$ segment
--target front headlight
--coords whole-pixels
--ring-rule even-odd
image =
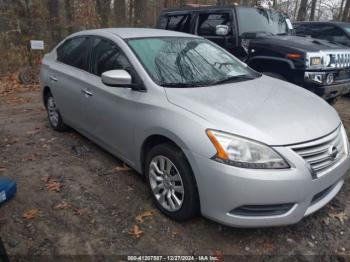
[[[349,142],[346,131],[343,125],[342,124],[341,131],[344,145],[345,155],[349,155]]]
[[[217,154],[212,158],[220,162],[234,166],[243,168],[260,169],[285,169],[290,167],[286,160],[270,147],[261,143],[237,136],[222,132],[214,130],[206,130],[207,134],[217,151]]]
[[[310,60],[310,66],[320,66],[322,63],[322,58],[320,57],[311,57]]]

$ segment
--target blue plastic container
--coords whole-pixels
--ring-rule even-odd
[[[0,204],[1,204],[7,201],[13,197],[15,197],[14,196],[16,192],[16,182],[8,178],[0,178]]]

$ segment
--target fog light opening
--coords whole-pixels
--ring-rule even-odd
[[[329,73],[326,78],[326,84],[329,85],[333,84],[334,82],[334,74],[333,73]]]

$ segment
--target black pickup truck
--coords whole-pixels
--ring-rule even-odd
[[[173,9],[166,9],[161,12],[157,22],[157,28],[184,32],[201,36],[212,41],[221,46],[246,63],[254,69],[267,75],[291,82],[315,93],[330,102],[334,102],[337,97],[350,92],[350,49],[344,46],[324,40],[295,36],[293,32],[293,27],[288,17],[282,13],[269,9],[235,6],[212,6],[208,7]]]

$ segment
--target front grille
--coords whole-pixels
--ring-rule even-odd
[[[328,68],[345,68],[350,67],[350,52],[345,50],[340,50],[342,51],[333,51],[325,52],[329,55],[330,55],[331,60],[329,65]]]
[[[314,178],[320,177],[321,175],[326,173],[337,163],[341,161],[346,157],[343,137],[342,136],[341,128],[340,127],[335,131],[327,136],[322,138],[315,141],[310,142],[291,146],[291,149],[304,159],[310,166]],[[336,150],[339,153],[335,154]]]

